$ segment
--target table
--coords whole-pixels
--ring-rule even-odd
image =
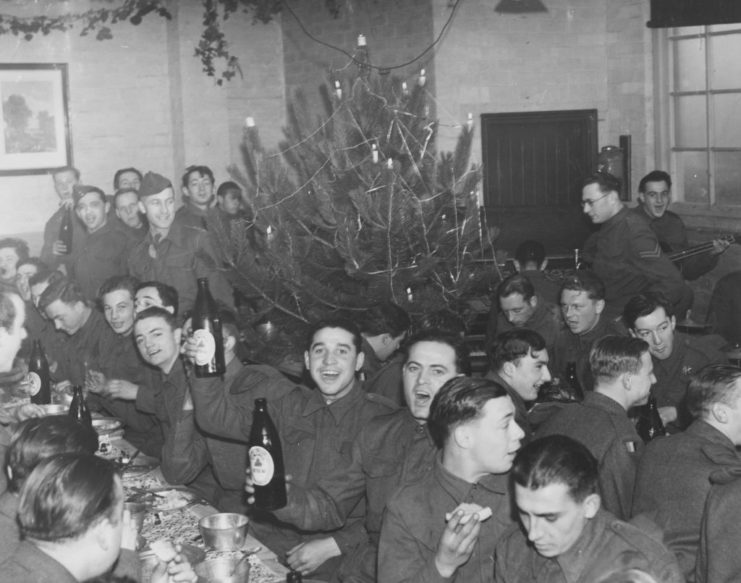
[[[178,535],[174,541],[204,549],[197,524],[201,518],[219,512],[206,501],[200,499],[186,488],[168,484],[158,468],[148,470],[144,468],[140,471],[124,471],[123,481],[127,496],[136,490],[156,490],[161,489],[177,491],[190,496],[192,500],[180,508],[151,513],[145,521],[143,532],[161,533],[177,531]],[[287,570],[278,560],[277,556],[248,533],[243,546],[243,550],[260,549],[249,558],[252,565],[249,583],[276,583],[285,581]],[[134,454],[135,448],[118,433],[114,432],[109,437],[115,453],[122,452],[130,456]],[[207,551],[207,556],[218,555],[217,551]],[[157,520],[161,521],[159,525],[155,524]]]

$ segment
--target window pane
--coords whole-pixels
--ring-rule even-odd
[[[731,34],[711,38],[712,43],[711,58],[712,58],[710,87],[713,89],[726,89],[741,88],[741,34]]]
[[[706,31],[704,26],[692,26],[690,27],[679,27],[672,29],[672,36],[678,36],[696,34],[702,34]]]
[[[675,122],[676,126],[675,139],[676,147],[699,147],[703,148],[707,147],[706,124],[706,100],[705,96],[684,96],[675,98]]]
[[[729,24],[723,24],[713,25],[709,26],[709,32],[717,32],[726,31],[737,30],[741,31],[741,25],[738,23],[733,23]]]
[[[693,91],[704,90],[706,85],[705,80],[705,38],[694,38],[692,39],[674,41],[675,48],[674,53],[675,64],[674,91]]]
[[[685,202],[705,203],[709,202],[709,190],[707,166],[707,155],[703,152],[679,152],[675,154],[677,165],[677,175],[681,183]]]
[[[713,147],[741,147],[741,94],[721,94],[712,96],[714,106],[713,115],[713,135],[711,138]]]
[[[716,203],[724,205],[741,205],[741,152],[716,152],[714,156]]]

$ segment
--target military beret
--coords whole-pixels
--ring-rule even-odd
[[[172,183],[166,178],[159,174],[152,172],[147,172],[144,176],[141,182],[141,185],[138,192],[140,199],[157,194],[168,188],[172,188]]]

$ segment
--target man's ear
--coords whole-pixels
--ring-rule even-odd
[[[181,190],[182,196],[185,198],[189,198],[189,193],[186,187],[182,185]]]
[[[502,368],[502,372],[508,377],[513,377],[515,373],[516,369],[516,365],[513,362],[509,361],[503,364]]]
[[[542,271],[544,271],[547,267],[549,260],[548,258],[545,258],[543,262],[541,264],[539,268]]]
[[[362,367],[364,363],[365,359],[365,355],[363,352],[359,352],[356,358],[356,362],[355,369],[356,372],[360,370]]]
[[[468,429],[467,424],[463,423],[456,426],[453,430],[451,437],[455,442],[459,448],[464,449],[469,449],[472,440],[470,432]]]
[[[306,351],[304,353],[304,362],[306,370],[309,370],[310,368],[310,362],[309,353],[310,352]]]
[[[237,343],[237,339],[232,335],[230,334],[224,337],[224,343],[223,341],[225,351],[232,351],[236,345]]]
[[[181,342],[182,336],[183,331],[182,328],[176,328],[173,330],[173,334],[175,338],[176,344],[179,346]]]
[[[110,211],[111,205],[109,202],[105,202],[104,207],[104,211],[106,215],[108,215]]]
[[[605,305],[605,301],[603,300],[597,300],[595,307],[595,310],[597,314],[601,314],[603,312]]]
[[[583,504],[584,512],[586,518],[590,519],[594,517],[600,509],[601,503],[601,499],[599,494],[594,493],[589,495],[584,499]]]

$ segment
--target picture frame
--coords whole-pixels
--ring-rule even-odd
[[[44,63],[18,64],[0,63],[0,102],[2,106],[0,121],[0,176],[43,174],[54,169],[72,165],[72,155],[68,108],[68,78],[67,63]]]

